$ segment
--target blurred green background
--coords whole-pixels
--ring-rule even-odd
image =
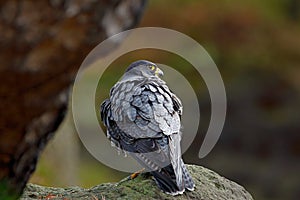
[[[184,33],[196,40],[207,50],[218,66],[224,80],[227,93],[228,107],[227,117],[221,137],[213,151],[205,158],[200,160],[197,155],[210,118],[210,105],[209,96],[204,83],[200,85],[193,85],[200,98],[201,119],[199,132],[195,142],[184,155],[186,163],[194,163],[205,166],[242,185],[253,195],[254,199],[276,200],[299,199],[300,195],[300,74],[300,6],[299,0],[246,0],[242,1],[234,0],[220,0],[216,1],[201,0],[197,1],[193,0],[184,1],[176,0],[151,0],[148,5],[140,26],[153,26],[170,28]],[[66,186],[77,185],[88,187],[104,182],[113,182],[122,179],[126,174],[113,170],[102,165],[85,150],[77,136],[70,111],[67,117],[54,138],[49,144],[41,157],[36,171],[30,182],[51,186]],[[119,67],[109,68],[106,79],[102,81],[108,84],[100,91],[108,91],[110,86],[117,80],[129,63],[140,58],[147,59],[176,67],[186,76],[192,76],[194,72],[185,61],[173,55],[153,50],[143,50],[124,55],[113,64]],[[104,96],[96,100],[97,105],[101,102],[101,98],[105,98],[108,94],[101,94]]]

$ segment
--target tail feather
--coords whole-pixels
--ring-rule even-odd
[[[169,142],[170,156],[170,160],[175,173],[176,178],[176,182],[179,188],[179,189],[184,191],[184,184],[181,160],[181,150],[180,143],[181,137],[179,133],[177,133],[169,136]]]
[[[181,160],[181,165],[183,173],[183,177],[185,186],[185,188],[191,191],[193,191],[195,186],[195,184],[185,165],[182,159]]]
[[[178,188],[176,184],[170,179],[166,178],[161,174],[158,172],[153,172],[152,174],[154,177],[156,183],[161,190],[169,194],[173,194],[173,195],[177,194]]]
[[[177,185],[176,180],[175,174],[172,166],[170,165],[160,170],[154,171],[151,172],[157,184],[161,190],[169,194],[174,195],[181,194],[185,191],[184,190],[180,190]]]
[[[155,181],[159,188],[166,193],[173,195],[175,195],[182,194],[187,188],[189,191],[193,191],[195,186],[194,182],[187,169],[182,159],[180,161],[180,167],[182,170],[182,177],[184,186],[182,190],[178,185],[176,180],[176,176],[172,164],[170,164],[167,166],[158,170],[150,171],[150,172],[154,178]],[[149,166],[143,166],[147,168],[149,169]],[[136,158],[136,159],[140,161],[140,160]]]

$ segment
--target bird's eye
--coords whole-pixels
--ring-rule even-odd
[[[154,71],[156,67],[154,65],[150,65],[152,66],[149,66],[149,69],[152,71]]]

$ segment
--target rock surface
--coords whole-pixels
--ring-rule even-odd
[[[61,188],[45,187],[32,184],[28,184],[20,200],[49,199],[65,199],[63,200],[72,199],[88,199],[95,200],[126,199],[130,200],[139,199],[164,199],[168,200],[173,199],[179,200],[188,199],[211,200],[253,200],[252,196],[240,185],[225,178],[210,170],[200,166],[188,165],[188,168],[195,181],[196,185],[195,191],[191,192],[186,192],[182,195],[176,196],[172,196],[162,193],[156,186],[154,181],[149,176],[148,178],[142,174],[133,180],[117,183],[104,183],[88,189],[84,189],[79,187]]]

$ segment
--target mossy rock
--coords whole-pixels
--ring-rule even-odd
[[[188,168],[195,181],[196,187],[193,192],[185,192],[183,195],[173,196],[168,195],[160,191],[151,177],[142,174],[133,180],[126,181],[118,183],[106,183],[98,185],[89,189],[84,189],[79,187],[61,188],[45,187],[32,184],[28,184],[20,200],[47,199],[61,199],[65,200],[70,199],[74,200],[78,199],[105,200],[116,200],[120,199],[124,200],[147,199],[164,199],[169,200],[173,199],[180,200],[186,199],[209,200],[251,200],[253,199],[249,193],[240,185],[225,178],[210,170],[200,166],[188,165]]]

